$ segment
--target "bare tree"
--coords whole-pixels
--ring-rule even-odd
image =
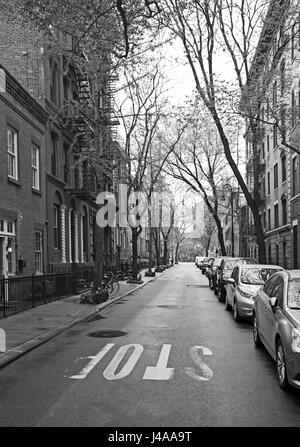
[[[202,196],[207,207],[212,216],[215,221],[218,232],[218,237],[222,255],[226,254],[222,225],[220,217],[220,207],[219,203],[222,193],[222,187],[226,180],[226,162],[223,153],[223,149],[218,135],[212,127],[209,118],[199,117],[193,120],[190,125],[190,129],[180,147],[173,153],[173,157],[168,160],[169,174],[175,178],[182,181],[192,190]],[[227,180],[230,175],[227,174]]]
[[[215,234],[217,233],[217,229],[216,224],[212,216],[213,215],[209,215],[207,219],[205,221],[203,232],[201,236],[200,237],[200,243],[205,251],[206,256],[208,257],[212,239]]]
[[[234,174],[252,212],[256,229],[257,242],[259,249],[259,258],[261,262],[266,262],[266,257],[263,228],[261,221],[256,193],[252,195],[233,157],[228,132],[228,116],[227,112],[230,99],[227,94],[225,87],[229,86],[230,91],[240,98],[244,86],[249,78],[251,62],[261,28],[262,15],[268,5],[263,1],[254,1],[244,0],[240,3],[226,0],[220,0],[213,2],[207,0],[188,3],[177,0],[164,0],[164,22],[181,41],[189,64],[193,74],[197,91],[202,102],[211,116],[218,131],[228,163]],[[232,71],[236,76],[236,81],[234,85],[223,77],[221,72],[218,68],[218,59],[223,52],[227,61],[231,60]],[[277,10],[275,19],[279,20],[281,10]]]

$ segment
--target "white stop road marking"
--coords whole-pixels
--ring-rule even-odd
[[[144,350],[143,346],[139,344],[131,344],[120,347],[117,352],[106,368],[103,373],[104,378],[110,381],[123,379],[131,373],[136,365]],[[172,345],[168,344],[164,344],[161,350],[156,366],[150,366],[146,368],[143,378],[144,380],[167,381],[173,377],[176,368],[168,368],[168,362]],[[193,361],[201,371],[203,375],[198,375],[193,367],[187,367],[183,370],[188,376],[195,380],[205,382],[210,381],[213,377],[213,372],[203,360],[201,356],[213,356],[212,352],[208,348],[201,346],[195,346],[189,350],[190,356]],[[74,379],[85,379],[87,376],[103,358],[116,344],[110,343],[105,346],[99,353],[94,356],[85,357],[91,361],[86,365],[79,374],[71,376],[65,376]],[[133,350],[126,362],[118,373],[116,372],[126,354],[129,350]]]
[[[174,373],[174,368],[167,368],[168,361],[170,353],[171,347],[173,346],[169,345],[163,345],[157,365],[154,367],[147,367],[147,368],[143,377],[143,379],[148,380],[170,380]]]
[[[191,348],[189,352],[191,357],[195,364],[199,367],[202,372],[202,376],[197,375],[194,368],[193,367],[189,368],[185,368],[185,373],[190,377],[198,381],[210,381],[213,377],[213,372],[206,363],[202,360],[201,356],[199,356],[199,351],[201,351],[204,356],[212,356],[213,354],[208,348],[200,346],[196,346],[192,348]]]
[[[143,346],[138,344],[130,344],[132,345],[127,345],[120,348],[103,373],[103,376],[108,380],[118,380],[124,378],[130,374],[135,366],[143,351]],[[126,363],[118,374],[114,373],[117,369],[123,358],[127,352],[130,348],[134,348],[134,350],[130,356]]]
[[[115,344],[107,344],[99,353],[94,356],[86,357],[90,359],[92,359],[91,360],[85,368],[77,375],[75,375],[68,378],[75,379],[85,379],[86,377],[99,362],[114,345]]]

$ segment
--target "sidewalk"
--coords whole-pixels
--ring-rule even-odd
[[[93,316],[102,310],[111,305],[125,296],[143,287],[155,278],[149,278],[144,276],[146,269],[142,273],[143,284],[139,285],[133,284],[127,284],[126,281],[120,281],[120,288],[116,297],[103,303],[95,305],[87,304],[80,304],[80,295],[75,295],[34,308],[13,316],[11,316],[6,319],[0,319],[0,329],[4,330],[6,334],[6,352],[0,354],[0,369],[30,351],[51,339],[66,330]],[[156,273],[157,278],[164,273]]]

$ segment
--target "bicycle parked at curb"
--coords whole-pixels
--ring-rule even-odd
[[[94,290],[93,289],[93,283],[90,284],[91,290],[87,292],[82,293],[80,297],[80,303],[91,304],[98,304],[106,301],[116,296],[119,290],[120,286],[119,282],[116,276],[111,272],[109,274],[103,275],[101,286]]]

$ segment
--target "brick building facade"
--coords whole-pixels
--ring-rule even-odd
[[[0,65],[1,80],[0,101],[0,254],[0,275],[40,273],[44,271],[47,254],[45,239],[45,221],[46,193],[45,170],[46,161],[45,156],[45,128],[47,120],[47,113],[10,74],[4,67]]]
[[[267,262],[271,264],[278,264],[286,268],[300,268],[300,236],[299,232],[300,212],[300,156],[283,143],[283,135],[287,144],[299,151],[300,147],[299,121],[300,117],[300,68],[299,5],[297,1],[285,2],[278,2],[271,0],[269,9],[252,64],[246,91],[251,90],[250,101],[256,102],[258,131],[254,139],[257,138],[258,154],[256,162],[252,149],[253,136],[248,121],[246,134],[247,182],[250,190],[254,189],[254,171],[258,172],[258,186],[260,215],[265,234],[265,241]],[[253,219],[249,210],[248,227],[248,247],[253,252],[257,251],[255,229]]]
[[[77,265],[91,265],[94,260],[94,228],[97,208],[96,203],[97,185],[94,171],[88,161],[79,156],[88,148],[87,128],[77,114],[71,127],[68,123],[68,117],[73,119],[74,111],[91,99],[92,86],[91,81],[76,65],[66,62],[63,51],[48,48],[49,40],[33,29],[28,29],[15,23],[8,24],[0,20],[0,61],[12,74],[26,91],[31,94],[44,110],[48,118],[44,125],[45,147],[43,165],[43,202],[44,272],[66,271]],[[127,230],[112,230],[108,228],[105,232],[105,261],[108,266],[115,265],[123,259],[130,261],[130,240]],[[107,126],[108,131],[101,137],[106,147],[104,152],[111,156],[114,135]],[[74,51],[72,38],[59,36],[61,47],[70,51]],[[26,269],[34,274],[31,263]],[[83,136],[78,139],[78,133]]]

